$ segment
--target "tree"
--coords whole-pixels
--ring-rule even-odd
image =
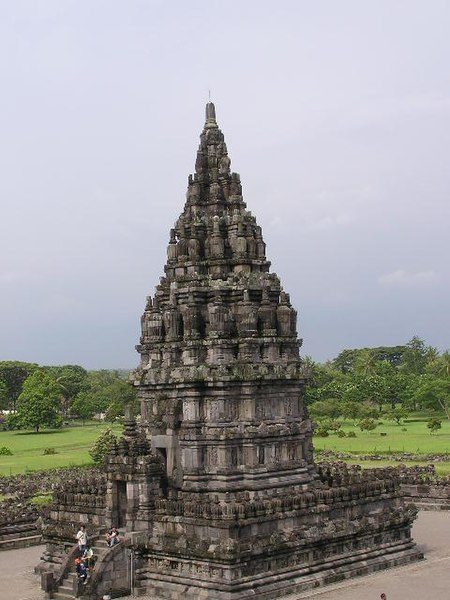
[[[118,412],[123,415],[126,404],[136,402],[137,395],[134,387],[116,371],[100,370],[102,371],[89,371],[87,381],[88,385],[86,392],[90,397],[96,413],[106,412],[110,404],[116,404],[116,410],[119,405]]]
[[[355,375],[351,378],[346,387],[344,393],[344,399],[348,401],[376,405],[379,407],[380,413],[381,411],[383,403],[387,400],[388,392],[386,382],[383,377],[375,374],[366,376],[362,375]]]
[[[308,406],[318,400],[324,400],[332,398],[339,398],[342,394],[341,383],[345,380],[345,376],[337,370],[329,363],[322,364],[310,362],[308,367],[310,376],[308,383],[305,389],[305,401]]]
[[[345,374],[353,373],[359,350],[355,349],[345,349],[339,353],[339,354],[332,362],[333,367]]]
[[[425,342],[417,336],[414,336],[406,345],[406,349],[402,357],[401,368],[408,373],[416,374],[420,374],[424,373],[428,361],[431,354],[435,353],[435,349],[425,346]]]
[[[406,418],[408,416],[408,412],[407,411],[404,407],[400,406],[394,406],[396,407],[391,407],[387,412],[387,417],[398,425],[400,425],[402,420]]]
[[[418,387],[415,393],[415,401],[425,408],[429,408],[433,410],[442,410],[448,419],[450,419],[450,378],[439,378],[428,375],[422,375],[420,378]]]
[[[430,430],[430,434],[437,433],[438,430],[442,428],[442,423],[440,419],[436,418],[432,418],[428,421],[427,426]]]
[[[91,397],[87,391],[80,391],[74,400],[71,405],[71,413],[81,419],[84,426],[85,420],[92,418],[96,411],[95,405]]]
[[[79,393],[87,387],[87,383],[88,373],[84,368],[78,365],[63,365],[61,366],[53,366],[43,367],[60,385],[60,392],[63,402],[63,411],[65,414],[69,411],[70,405],[77,395]]]
[[[439,374],[443,377],[445,377],[450,378],[450,352],[446,349],[439,358],[440,366]]]
[[[25,428],[35,429],[38,434],[41,427],[45,426],[52,427],[59,427],[62,423],[62,419],[60,413],[60,387],[56,381],[43,369],[36,369],[24,382],[22,391],[17,402],[17,410],[14,416],[16,424]]]
[[[443,378],[450,378],[450,352],[446,349],[442,354],[437,356],[434,360],[429,363],[427,371],[429,374],[433,374],[439,376]]]
[[[17,399],[21,393],[24,382],[31,373],[38,368],[38,364],[16,361],[0,361],[0,379],[3,381],[7,388],[7,407],[15,410]]]
[[[105,419],[113,424],[116,420],[124,415],[124,406],[122,402],[115,400],[109,405],[106,411]]]
[[[6,384],[0,378],[0,410],[9,408],[8,407],[8,390]]]
[[[370,374],[374,365],[378,362],[382,361],[386,361],[394,367],[396,367],[400,364],[403,354],[406,350],[406,346],[382,346],[380,347],[353,349],[347,349],[342,351],[332,362],[333,366],[343,373],[350,374],[357,372],[364,374]]]
[[[376,363],[376,359],[375,355],[371,349],[365,348],[357,351],[355,358],[354,367],[354,373],[364,376],[369,376],[374,374],[375,370]]]
[[[338,400],[334,399],[330,399],[326,400],[319,400],[313,403],[310,408],[310,413],[313,417],[318,418],[323,418],[336,419],[343,415],[343,411],[342,404]]]
[[[376,375],[382,378],[385,395],[385,401],[391,403],[391,408],[395,408],[398,403],[402,403],[406,407],[403,400],[410,384],[410,378],[414,376],[403,373],[394,367],[391,363],[386,360],[383,360],[376,363],[375,372]]]
[[[377,426],[377,422],[375,419],[369,418],[363,418],[359,423],[359,428],[363,431],[365,430],[370,431],[374,430]]]
[[[96,439],[89,452],[90,455],[96,464],[99,464],[103,462],[106,456],[114,445],[117,443],[117,438],[114,434],[110,428],[108,428],[102,432],[98,438]]]
[[[362,405],[358,402],[353,401],[349,400],[345,400],[347,401],[342,402],[342,413],[345,418],[351,420],[355,422],[362,417]]]

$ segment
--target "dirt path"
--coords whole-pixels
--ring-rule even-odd
[[[424,561],[408,566],[390,570],[366,577],[352,580],[344,584],[337,584],[312,592],[285,597],[283,600],[299,600],[305,598],[311,598],[319,600],[380,600],[380,594],[384,592],[388,600],[450,600],[450,512],[420,512],[413,530],[415,540],[427,557]],[[43,600],[44,596],[39,590],[40,580],[33,572],[34,566],[38,563],[43,549],[42,545],[30,548],[0,552],[0,600]],[[140,600],[154,600],[147,596]]]

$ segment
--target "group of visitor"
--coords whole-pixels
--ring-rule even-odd
[[[76,535],[76,539],[78,544],[78,555],[75,561],[77,576],[83,584],[86,584],[90,573],[94,570],[95,560],[93,548],[88,542],[88,538],[85,526],[82,523],[79,530]]]
[[[88,537],[85,526],[81,523],[79,530],[76,535],[76,539],[78,544],[78,555],[75,560],[76,570],[78,578],[84,584],[86,584],[90,574],[94,569],[96,558],[92,547],[88,542]],[[106,542],[109,547],[111,547],[120,542],[119,533],[116,527],[111,527],[106,534]]]

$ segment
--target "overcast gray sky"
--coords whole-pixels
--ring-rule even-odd
[[[183,208],[188,174],[192,173],[209,89],[227,142],[233,170],[241,174],[246,202],[262,227],[269,257],[299,313],[299,335],[304,338],[303,352],[322,362],[347,347],[403,344],[416,334],[441,350],[449,347],[450,87],[450,3],[446,0],[315,0],[142,1],[134,0],[0,0],[0,358],[51,364],[77,363],[89,368],[135,367],[139,359],[134,349],[146,295],[152,293],[163,272],[169,230]]]

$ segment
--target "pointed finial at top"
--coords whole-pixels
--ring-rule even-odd
[[[216,119],[215,107],[213,103],[209,101],[206,105],[206,121],[205,125],[208,126],[217,126]]]

